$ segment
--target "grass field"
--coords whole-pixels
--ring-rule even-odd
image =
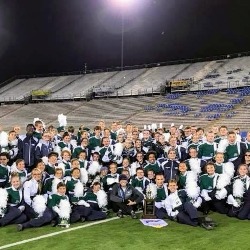
[[[120,249],[143,249],[141,250],[155,249],[159,250],[162,249],[177,250],[192,249],[207,250],[205,249],[228,250],[232,249],[237,250],[245,249],[244,250],[250,249],[249,238],[250,230],[249,221],[242,221],[215,213],[210,215],[219,225],[214,230],[208,231],[199,227],[194,228],[189,226],[179,224],[168,220],[169,226],[160,229],[143,226],[139,220],[133,220],[129,217],[118,219],[97,225],[95,225],[50,237],[8,248],[17,250],[27,249],[31,250],[56,249],[64,250],[68,249],[72,250],[85,249],[113,250]],[[53,228],[49,226],[40,228],[28,229],[17,233],[15,225],[11,225],[4,228],[0,228],[0,246],[32,238],[51,233],[66,230],[59,228]],[[84,224],[76,223],[71,228]]]

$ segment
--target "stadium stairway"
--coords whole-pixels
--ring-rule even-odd
[[[0,91],[0,95],[1,95],[5,92],[11,89],[12,89],[18,85],[24,82],[25,81],[27,80],[25,79],[17,79],[12,82],[2,87],[1,87]]]
[[[211,61],[209,62],[201,69],[195,73],[193,79],[194,77],[194,82],[197,82],[203,79],[218,67],[218,65],[217,61]]]
[[[54,94],[63,89],[67,86],[71,85],[77,80],[82,78],[84,76],[80,75],[75,75],[77,76],[72,76],[69,78],[67,78],[67,81],[62,81],[50,89],[52,91],[50,92]]]
[[[43,86],[55,78],[51,77],[42,77],[40,78],[32,78],[26,79],[22,81],[18,81],[13,87],[12,84],[13,83],[7,84],[5,90],[0,95],[0,100],[4,99],[5,100],[23,100],[25,96],[29,96],[30,95],[32,90],[38,89]]]

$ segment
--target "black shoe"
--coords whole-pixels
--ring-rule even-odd
[[[51,226],[54,227],[58,224],[57,223],[56,220],[52,220],[51,222]]]
[[[208,215],[209,211],[208,210],[204,210],[206,211],[203,211],[203,215]]]
[[[177,216],[171,216],[170,219],[171,220],[175,222],[178,222],[178,220]]]
[[[199,225],[202,227],[206,229],[207,230],[211,230],[215,228],[207,222],[203,222]]]
[[[101,211],[107,214],[107,216],[110,212],[108,208],[104,207],[103,207]]]
[[[80,222],[82,222],[82,223],[86,221],[86,218],[82,217],[80,218]]]
[[[137,219],[137,217],[134,211],[132,211],[131,214],[131,218],[133,219]]]
[[[17,224],[16,228],[18,232],[19,231],[23,231],[23,227],[22,224]]]
[[[205,217],[204,220],[206,223],[214,227],[217,227],[218,225],[218,223],[214,222],[211,218],[207,217]]]
[[[122,211],[120,209],[117,213],[117,215],[119,218],[123,218],[124,217]]]

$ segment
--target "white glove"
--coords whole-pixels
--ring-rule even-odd
[[[177,216],[179,212],[178,211],[174,211],[173,213],[173,210],[170,214],[171,217],[176,217]]]
[[[111,185],[115,183],[116,183],[116,179],[112,178],[107,178],[107,185]]]
[[[19,206],[18,209],[22,212],[25,210],[25,206],[21,205],[23,206]]]
[[[121,156],[117,156],[117,159],[115,161],[118,163],[116,164],[121,164],[122,163],[123,157]]]
[[[240,205],[239,206],[238,202],[234,201],[233,204],[234,207],[239,207]]]
[[[204,197],[205,201],[209,201],[212,200],[211,197],[207,196],[208,197]]]
[[[227,190],[224,188],[219,191],[217,191],[215,195],[216,199],[220,200],[225,198],[227,195]]]
[[[201,195],[205,200],[206,201],[210,201],[211,199],[208,194],[207,190],[205,190],[203,189],[201,193]]]
[[[165,200],[164,200],[162,201],[161,202],[161,206],[162,208],[166,208],[165,204]]]
[[[90,207],[90,204],[83,200],[80,200],[80,202],[79,200],[77,204],[79,205],[82,205],[86,207]]]
[[[161,200],[161,202],[155,202],[155,207],[157,207],[159,209],[165,206],[162,204],[164,204]]]
[[[202,202],[202,198],[200,197],[199,197],[197,199],[193,204],[194,207],[196,208],[200,207],[200,206]]]
[[[237,203],[233,196],[231,195],[233,194],[230,194],[227,199],[227,203],[231,205],[232,205],[236,202]]]
[[[196,202],[194,202],[193,205],[196,209],[197,208],[201,205]]]
[[[9,153],[12,151],[13,154],[10,156],[16,156],[18,152],[18,148],[16,147],[17,148],[13,148]]]

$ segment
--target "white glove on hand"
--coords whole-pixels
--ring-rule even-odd
[[[13,148],[13,149],[9,151],[10,156],[16,156],[18,152],[18,148],[16,147],[17,148]]]
[[[22,212],[25,210],[25,206],[21,205],[23,206],[19,206],[18,209]]]
[[[204,197],[205,201],[209,201],[212,200],[211,197],[207,196],[208,197]]]
[[[193,206],[196,208],[198,208],[200,205],[197,201],[193,203]]]
[[[209,196],[207,190],[202,190],[201,195],[205,200],[205,201],[209,201],[212,200]]]
[[[239,206],[238,202],[234,201],[233,204],[234,207],[239,207],[240,205]]]
[[[178,214],[180,212],[177,211],[173,211],[175,212],[171,212],[170,215],[170,216],[175,218]]]
[[[82,205],[86,207],[90,207],[90,204],[83,200],[80,200],[80,202],[79,200],[77,204],[79,205]]]
[[[219,191],[217,191],[215,195],[216,199],[220,200],[225,198],[227,195],[227,190],[224,188]]]
[[[202,202],[202,201],[201,197],[198,197],[197,199],[193,204],[194,207],[196,208],[200,207],[200,206]]]
[[[116,183],[116,179],[112,178],[108,178],[107,181],[107,185],[111,185],[115,183]]]

